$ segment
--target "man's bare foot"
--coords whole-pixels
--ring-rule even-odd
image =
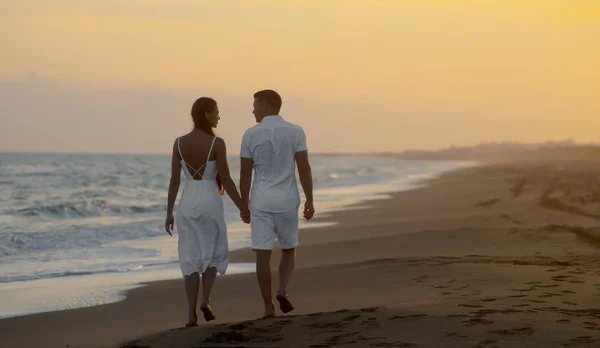
[[[204,318],[207,322],[210,321],[215,320],[216,318],[213,313],[211,308],[209,304],[202,304],[200,307],[201,311],[203,312]]]
[[[294,307],[287,297],[287,295],[285,294],[278,294],[276,297],[280,305],[281,310],[284,314],[290,312],[294,310]]]

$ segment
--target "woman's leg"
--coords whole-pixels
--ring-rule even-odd
[[[188,300],[189,310],[189,317],[187,325],[197,325],[197,314],[196,310],[199,291],[199,273],[195,272],[188,276],[184,276],[185,287]]]
[[[202,286],[203,290],[201,308],[204,314],[205,319],[208,321],[216,319],[212,313],[212,310],[210,306],[210,298],[211,292],[217,276],[217,271],[216,267],[210,267],[202,274]]]

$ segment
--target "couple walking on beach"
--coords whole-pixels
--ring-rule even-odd
[[[202,275],[202,300],[200,308],[206,321],[215,320],[210,301],[210,296],[217,274],[225,274],[228,264],[227,228],[224,215],[222,196],[225,190],[239,210],[241,219],[251,227],[251,246],[256,255],[256,273],[265,307],[264,317],[275,316],[275,307],[272,299],[271,284],[271,252],[276,238],[282,251],[279,269],[280,280],[276,298],[283,313],[287,313],[295,309],[287,296],[287,288],[295,267],[298,238],[298,211],[300,200],[295,174],[296,165],[306,198],[303,215],[309,221],[314,214],[312,191],[312,177],[307,150],[306,137],[302,128],[284,120],[279,114],[282,104],[281,96],[271,89],[255,92],[253,113],[258,124],[248,129],[243,136],[241,148],[240,194],[231,178],[227,158],[227,152],[224,140],[215,136],[214,130],[220,118],[217,102],[211,98],[203,97],[195,101],[191,111],[194,127],[192,131],[176,139],[173,148],[165,230],[170,235],[177,224],[179,262],[183,274],[189,307],[189,319],[185,326],[196,326],[198,321],[196,308]],[[172,215],[180,184],[181,170],[186,178],[176,218]],[[251,186],[253,171],[254,180]]]

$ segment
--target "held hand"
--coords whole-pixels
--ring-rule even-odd
[[[174,228],[174,222],[175,224],[174,218],[172,214],[168,214],[166,219],[165,222],[165,231],[171,236],[172,236],[172,232]]]
[[[249,224],[251,220],[250,217],[250,213],[248,208],[243,208],[245,209],[240,210],[240,216],[243,222],[247,224]]]
[[[304,208],[303,215],[306,220],[311,220],[315,212],[314,206],[313,202],[306,201]]]

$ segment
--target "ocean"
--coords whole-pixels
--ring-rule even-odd
[[[163,229],[170,170],[170,155],[60,154],[0,153],[0,318],[43,312],[98,305],[123,300],[125,290],[140,286],[143,282],[181,278],[178,263],[176,234],[170,238]],[[465,162],[405,161],[379,157],[336,155],[312,155],[311,162],[315,186],[314,199],[318,217],[366,199],[384,198],[386,193],[413,189],[422,185],[424,181],[446,172],[473,165]],[[229,198],[225,195],[224,202],[230,250],[249,247],[249,227],[239,221],[239,213]],[[228,274],[253,271],[254,264],[230,264]],[[239,158],[233,155],[229,159],[234,182],[238,182]],[[302,222],[300,228],[317,227],[323,224]]]

